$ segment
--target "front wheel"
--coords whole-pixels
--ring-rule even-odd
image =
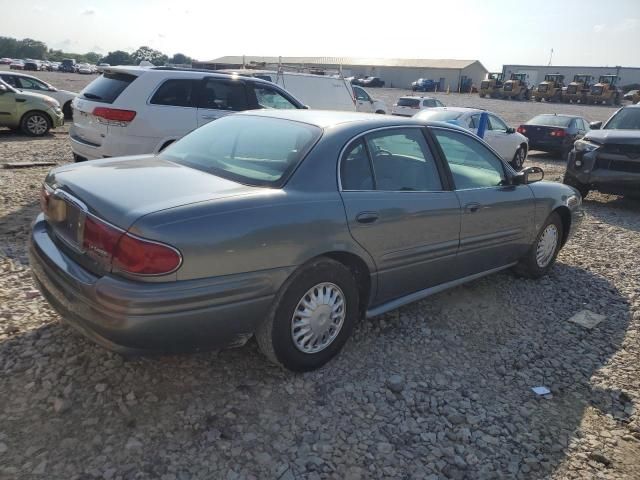
[[[539,278],[546,274],[555,262],[558,253],[561,247],[563,235],[563,227],[561,219],[557,212],[553,212],[547,219],[538,234],[533,244],[527,253],[513,269],[519,275],[529,278]]]
[[[524,147],[520,146],[516,151],[513,158],[511,162],[511,164],[516,171],[520,171],[522,169],[524,162],[526,158],[526,151]]]
[[[21,122],[21,130],[27,135],[36,137],[44,135],[48,133],[51,127],[51,122],[48,116],[41,112],[36,111],[25,114]]]
[[[352,274],[344,265],[329,258],[320,258],[303,267],[286,282],[268,318],[261,324],[256,333],[256,338],[261,350],[269,360],[290,370],[302,372],[317,369],[326,363],[339,353],[349,337],[358,317],[359,307],[359,297],[357,285]]]

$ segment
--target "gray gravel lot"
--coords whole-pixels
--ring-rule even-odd
[[[477,479],[503,478],[640,479],[640,217],[640,202],[592,193],[585,202],[587,217],[583,227],[562,252],[549,278],[531,282],[503,272],[359,324],[342,354],[322,370],[302,375],[285,372],[267,363],[252,340],[243,348],[211,353],[126,360],[97,347],[65,326],[33,287],[25,254],[30,220],[37,214],[38,190],[47,168],[0,170],[0,479],[160,479],[315,478],[352,479],[378,478]],[[0,128],[0,162],[46,160],[67,163],[71,157],[64,128],[43,139],[29,139]],[[476,105],[498,112],[514,125],[548,109],[544,104],[511,102],[455,94],[438,96],[448,105]],[[549,179],[558,181],[564,168],[560,159],[534,152],[525,165],[542,165]],[[605,120],[613,110],[605,107],[551,105],[552,110],[581,113],[590,120]],[[606,316],[592,331],[566,321],[583,308]],[[60,87],[78,86],[94,77],[40,72],[41,77]],[[382,89],[371,91],[389,102],[405,91]],[[543,384],[552,390],[551,398],[538,398],[530,389]]]

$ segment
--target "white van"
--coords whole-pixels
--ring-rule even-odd
[[[228,69],[221,72],[258,78],[272,82],[280,86],[293,95],[311,109],[330,110],[355,111],[384,114],[388,111],[383,101],[372,98],[367,91],[360,87],[352,86],[349,81],[344,78],[306,73],[290,72],[278,72],[270,70],[260,70],[242,69],[236,70]]]

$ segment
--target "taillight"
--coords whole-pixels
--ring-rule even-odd
[[[93,115],[98,118],[98,121],[102,123],[123,126],[125,126],[134,119],[137,113],[136,111],[127,110],[104,107],[96,107],[93,111]]]
[[[129,273],[143,275],[159,275],[171,273],[179,267],[182,260],[180,253],[176,249],[164,244],[136,237],[117,228],[111,226],[92,216],[87,216],[85,222],[84,229],[83,248],[88,255],[98,261],[107,269],[111,268]]]
[[[521,125],[517,128],[517,132],[521,134],[525,134],[527,130],[526,129],[523,125]]]
[[[550,132],[550,136],[559,137],[565,137],[566,135],[566,133],[564,129],[555,129]]]

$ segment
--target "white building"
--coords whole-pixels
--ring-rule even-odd
[[[478,86],[487,73],[487,69],[477,60],[431,59],[396,59],[374,58],[332,57],[274,57],[252,56],[225,56],[206,62],[194,62],[193,68],[223,69],[244,68],[276,69],[280,66],[327,73],[330,74],[342,71],[343,76],[373,76],[380,77],[388,87],[409,88],[412,82],[420,78],[431,79],[440,83],[440,90],[450,89],[456,92],[461,86],[468,85]]]

